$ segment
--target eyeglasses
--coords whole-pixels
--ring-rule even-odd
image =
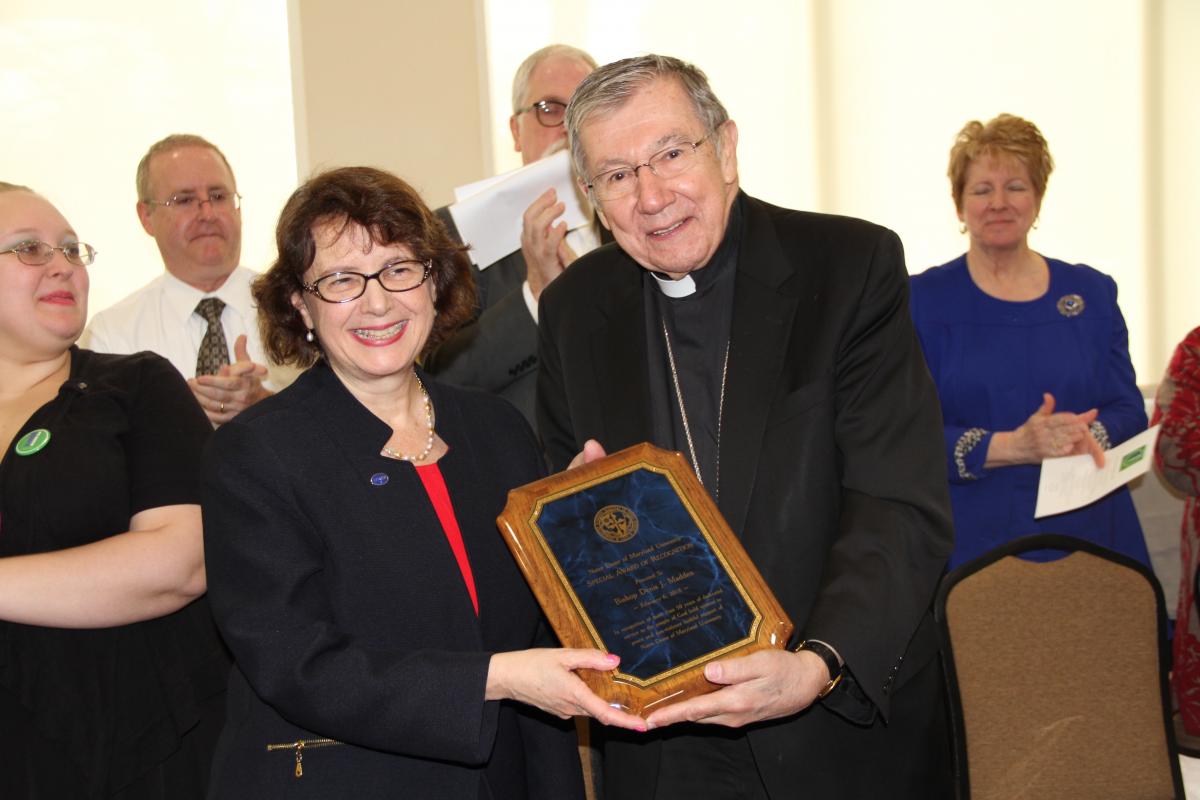
[[[323,301],[333,303],[345,303],[361,297],[365,292],[367,283],[375,278],[385,290],[395,293],[406,292],[416,288],[424,283],[431,274],[432,261],[397,260],[386,263],[381,270],[369,275],[351,271],[340,271],[325,275],[309,284],[302,283],[303,289],[318,296]]]
[[[534,103],[527,107],[519,109],[515,112],[517,115],[536,110],[537,121],[544,127],[555,127],[563,125],[567,104],[557,101],[544,99]]]
[[[8,250],[0,251],[0,254],[14,253],[21,263],[31,266],[39,266],[47,264],[52,260],[55,251],[62,252],[67,261],[74,265],[84,267],[91,265],[94,261],[97,251],[90,245],[80,242],[72,242],[57,247],[38,240],[28,240],[17,244]]]
[[[647,166],[652,173],[661,178],[668,179],[680,175],[696,164],[696,150],[710,137],[706,136],[696,141],[673,145],[657,152],[642,164],[618,167],[604,171],[593,176],[587,186],[600,201],[612,201],[628,195],[636,190],[639,170]]]
[[[236,192],[221,189],[219,190],[211,190],[204,196],[189,192],[179,193],[162,202],[147,199],[143,201],[148,205],[156,205],[174,209],[182,213],[198,209],[207,201],[215,211],[240,210],[241,195]]]

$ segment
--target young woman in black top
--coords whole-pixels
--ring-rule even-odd
[[[191,798],[205,796],[212,750],[223,716],[223,690],[229,664],[201,595],[205,589],[198,483],[199,454],[211,429],[182,378],[167,361],[148,352],[126,357],[95,353],[73,346],[86,321],[89,266],[95,254],[48,201],[27,188],[0,183],[0,516],[0,782],[0,796],[9,800],[57,798]]]

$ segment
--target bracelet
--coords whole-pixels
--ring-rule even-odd
[[[833,650],[823,642],[812,640],[803,640],[795,649],[796,654],[802,651],[811,652],[820,657],[825,664],[830,676],[830,680],[816,696],[816,700],[822,700],[839,684],[844,674],[844,670]]]
[[[953,455],[959,478],[963,480],[977,480],[982,476],[971,473],[967,468],[965,461],[966,457],[983,439],[989,431],[981,428],[972,428],[965,431],[956,442]]]

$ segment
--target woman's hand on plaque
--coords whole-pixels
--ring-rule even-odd
[[[619,657],[593,649],[543,648],[493,654],[491,658],[485,692],[485,700],[511,699],[534,706],[564,719],[574,716],[589,716],[606,725],[644,732],[647,728],[646,720],[611,706],[594,693],[574,671],[579,669],[612,670],[619,664]]]

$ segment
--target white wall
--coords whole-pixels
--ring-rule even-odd
[[[1032,246],[1044,254],[1070,261],[1089,263],[1118,280],[1122,310],[1132,331],[1131,353],[1141,375],[1149,360],[1145,206],[1146,134],[1144,87],[1147,65],[1142,3],[1138,0],[1106,0],[1102,15],[1093,0],[1007,0],[1000,15],[993,3],[943,0],[896,4],[865,0],[841,0],[823,5],[827,16],[828,78],[835,90],[821,111],[832,130],[825,155],[833,174],[821,196],[828,210],[869,218],[896,229],[905,244],[911,272],[949,260],[965,249],[945,176],[948,152],[958,130],[969,119],[985,120],[1005,111],[1034,120],[1047,139],[1057,164],[1045,194],[1039,227],[1030,236]]]
[[[738,124],[741,135],[739,151],[743,184],[764,199],[795,207],[814,207],[816,197],[813,50],[810,41],[810,0],[754,0],[754,13],[731,14],[728,0],[700,0],[686,3],[646,0],[485,0],[485,9],[495,163],[499,172],[521,165],[508,129],[513,73],[528,54],[555,41],[583,48],[601,63],[650,52],[669,54],[694,62],[706,72],[715,91]]]
[[[55,202],[81,237],[100,251],[91,274],[90,311],[101,310],[162,272],[162,263],[153,240],[143,232],[136,218],[134,176],[137,163],[152,142],[174,132],[199,133],[219,145],[231,162],[244,197],[242,263],[261,270],[274,256],[273,232],[277,214],[296,183],[296,159],[289,70],[287,15],[285,0],[212,0],[187,4],[70,0],[5,0],[0,6],[0,91],[5,111],[0,159],[0,180],[29,185]]]
[[[1200,320],[1192,305],[1200,282],[1183,258],[1200,251],[1197,199],[1189,189],[1200,177],[1194,144],[1200,91],[1200,65],[1194,43],[1200,39],[1200,4],[1192,0],[1054,0],[1009,0],[1001,6],[981,0],[801,0],[746,0],[732,12],[728,1],[684,4],[659,0],[486,0],[495,155],[499,168],[515,166],[507,124],[511,75],[524,55],[553,40],[588,48],[600,62],[643,52],[662,52],[691,60],[705,70],[739,126],[742,185],[750,192],[783,205],[865,217],[897,229],[904,241],[911,272],[948,260],[964,250],[945,174],[949,148],[964,122],[1008,111],[1033,119],[1046,135],[1057,163],[1031,244],[1046,255],[1093,265],[1117,279],[1139,381],[1157,381],[1173,343]],[[1159,151],[1171,162],[1161,181],[1152,178]]]
[[[1161,246],[1155,254],[1163,272],[1150,316],[1161,332],[1159,354],[1162,365],[1147,379],[1157,381],[1173,349],[1186,333],[1200,324],[1200,208],[1200,103],[1200,4],[1195,0],[1166,0],[1156,5],[1161,9],[1160,71],[1161,83],[1158,99],[1162,122],[1152,143],[1158,168],[1151,177],[1153,191],[1158,200],[1149,211],[1149,223],[1155,231],[1161,233]]]
[[[602,62],[655,50],[699,63],[739,124],[741,174],[747,190],[782,205],[865,216],[900,232],[912,271],[946,260],[963,249],[944,174],[948,148],[964,121],[1008,111],[1030,117],[1043,129],[1057,161],[1033,245],[1051,256],[1090,263],[1118,279],[1140,381],[1156,382],[1176,341],[1199,322],[1200,273],[1191,266],[1200,251],[1200,158],[1195,143],[1200,124],[1200,4],[1194,0],[1010,0],[999,7],[981,0],[746,0],[732,10],[727,0],[700,0],[687,4],[657,0],[474,0],[483,7],[485,41],[470,44],[483,52],[488,101],[462,100],[491,110],[482,154],[458,155],[463,146],[407,154],[412,159],[494,162],[498,171],[518,166],[507,127],[512,73],[526,54],[554,40],[582,46]],[[217,142],[229,155],[245,197],[243,262],[259,269],[271,260],[274,219],[297,179],[286,0],[216,0],[183,6],[115,0],[103,4],[69,1],[6,0],[0,7],[0,91],[7,109],[0,146],[0,179],[28,183],[49,196],[102,255],[93,269],[93,309],[103,308],[160,272],[158,253],[135,221],[133,173],[148,144],[171,131],[199,132]],[[400,103],[425,74],[390,75]],[[445,24],[447,45],[462,46],[463,26]],[[370,108],[345,111],[370,125]]]

